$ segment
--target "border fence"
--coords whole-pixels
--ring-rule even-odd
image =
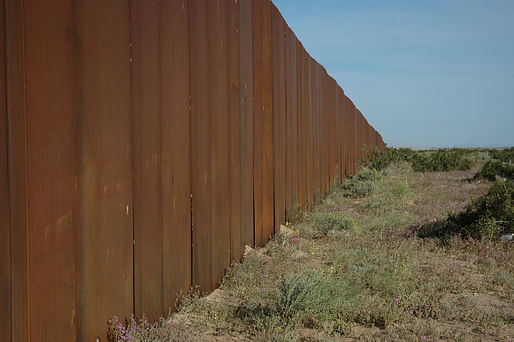
[[[307,53],[270,0],[51,0],[13,0],[0,2],[0,148],[0,340],[5,341],[105,341],[106,322],[114,313],[126,318],[132,313],[156,319],[174,306],[177,294],[197,285],[205,293],[217,287],[228,264],[241,259],[245,245],[263,246],[282,223],[318,203],[332,186],[356,172],[363,145],[386,148],[379,133],[373,129],[332,77]]]

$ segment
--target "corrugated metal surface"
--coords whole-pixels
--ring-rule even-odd
[[[310,57],[270,0],[172,0],[163,2],[59,0],[50,4],[28,0],[2,3],[0,17],[5,34],[0,33],[0,92],[0,152],[0,251],[1,255],[0,282],[0,329],[6,341],[84,341],[105,340],[106,321],[115,314],[125,318],[133,312],[155,319],[175,306],[176,295],[197,284],[203,293],[216,288],[231,261],[240,261],[245,244],[262,246],[286,219],[293,220],[307,208],[320,201],[336,180],[357,171],[364,146],[374,145],[384,149],[384,142],[320,64]]]

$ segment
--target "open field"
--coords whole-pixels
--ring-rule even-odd
[[[470,180],[487,158],[487,151],[473,154],[475,166],[467,171],[415,173],[407,162],[394,163],[383,173],[369,171],[370,186],[356,197],[351,186],[334,190],[328,198],[299,222],[287,225],[291,228],[279,234],[262,249],[248,249],[242,264],[234,264],[228,269],[221,288],[203,299],[191,294],[181,304],[178,313],[156,325],[141,323],[113,329],[114,333],[123,333],[125,337],[136,336],[135,341],[350,341],[509,341],[514,339],[514,246],[512,242],[480,240],[456,237],[445,239],[420,237],[424,227],[444,221],[451,212],[461,212],[470,200],[487,193],[492,183],[486,180]]]

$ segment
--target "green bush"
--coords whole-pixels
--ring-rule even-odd
[[[415,172],[443,172],[457,170],[468,170],[473,166],[471,161],[465,157],[466,152],[458,150],[438,150],[429,154],[415,154],[412,159],[412,167]]]
[[[490,150],[491,158],[496,159],[500,161],[510,163],[514,162],[514,147],[498,150]]]
[[[416,152],[409,148],[389,148],[384,151],[377,149],[373,150],[368,156],[368,161],[366,165],[368,168],[373,169],[379,171],[384,171],[391,163],[404,161],[409,162],[411,161]]]
[[[450,214],[445,221],[423,227],[420,232],[421,237],[439,237],[445,240],[454,235],[460,234],[463,238],[470,237],[481,241],[498,240],[503,234],[509,234],[514,232],[514,182],[510,180],[502,180],[494,182],[488,193],[470,202],[462,213],[456,214]]]
[[[363,168],[360,172],[346,181],[342,188],[343,190],[343,194],[345,197],[354,198],[364,197],[368,195],[374,191],[376,187],[376,182],[381,176],[379,172],[375,169]]]
[[[510,163],[506,163],[499,161],[493,161],[489,160],[483,166],[480,170],[474,177],[474,179],[486,179],[490,181],[495,181],[499,177],[510,179],[514,179],[514,164]]]

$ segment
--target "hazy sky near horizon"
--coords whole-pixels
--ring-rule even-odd
[[[436,147],[514,146],[514,0],[272,0],[275,4],[308,52],[327,69],[374,127],[379,131],[389,146]]]

